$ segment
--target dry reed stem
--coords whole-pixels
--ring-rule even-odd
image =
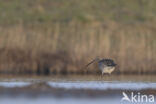
[[[120,73],[149,73],[156,72],[155,68],[156,58],[156,43],[155,38],[156,38],[154,29],[147,25],[146,24],[142,25],[137,24],[132,26],[127,26],[114,23],[102,24],[94,24],[85,25],[81,23],[75,23],[74,22],[67,24],[63,24],[57,23],[42,27],[38,26],[30,28],[21,24],[17,25],[13,27],[0,27],[0,47],[2,51],[7,50],[8,54],[12,54],[12,49],[17,50],[17,54],[15,51],[12,55],[16,55],[16,57],[20,56],[24,58],[27,56],[22,52],[26,52],[30,55],[28,60],[33,63],[32,65],[27,61],[21,64],[20,62],[12,62],[8,63],[7,61],[2,61],[8,59],[13,56],[6,56],[1,58],[0,69],[2,73],[4,69],[9,71],[14,70],[15,66],[18,70],[17,73],[20,73],[25,70],[29,69],[30,73],[32,68],[34,70],[31,72],[36,72],[40,66],[36,67],[40,63],[44,70],[47,66],[50,72],[73,72],[84,73],[84,70],[81,69],[83,66],[93,59],[98,56],[102,58],[113,58],[116,62],[118,64],[117,68]],[[88,71],[93,73],[97,73],[96,64],[89,67]],[[45,54],[46,52],[49,56],[53,56],[48,59],[42,58],[41,54]],[[59,61],[54,58],[54,55],[61,55],[61,58],[59,58]],[[24,50],[20,53],[18,55],[18,50]],[[50,60],[52,62],[46,62]],[[63,61],[64,59],[68,62]],[[5,53],[5,51],[0,54]]]

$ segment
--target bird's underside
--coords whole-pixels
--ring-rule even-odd
[[[105,74],[111,74],[115,69],[115,67],[105,67],[104,69],[103,67],[102,74],[102,75]]]

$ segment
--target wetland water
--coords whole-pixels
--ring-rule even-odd
[[[123,96],[122,92],[125,92],[130,98],[132,91],[137,98],[139,97],[143,94],[148,96],[146,97],[148,98],[150,94],[154,96],[154,101],[155,101],[156,91],[156,85],[155,76],[106,76],[102,77],[96,76],[88,76],[88,78],[85,74],[85,76],[60,76],[40,77],[36,76],[32,77],[28,76],[22,77],[16,77],[8,76],[0,77],[0,104],[57,104],[110,104],[134,104],[131,102],[126,101],[122,102],[121,100]],[[154,104],[155,102],[148,102],[148,99],[142,99],[145,101],[140,103],[143,104]]]

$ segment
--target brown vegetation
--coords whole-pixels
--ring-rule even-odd
[[[104,23],[94,22],[88,23],[86,24],[72,21],[69,23],[64,23],[42,24],[24,25],[21,23],[17,25],[11,26],[1,26],[0,29],[0,73],[15,73],[17,74],[22,73],[53,74],[60,73],[64,74],[71,73],[98,73],[96,64],[90,66],[88,70],[85,70],[83,66],[93,59],[98,56],[102,58],[113,58],[118,65],[116,72],[121,73],[126,73],[128,74],[132,73],[143,74],[156,73],[156,41],[156,37],[155,33],[156,28],[153,24],[152,27],[149,23],[137,24],[121,24],[114,22],[108,22]]]

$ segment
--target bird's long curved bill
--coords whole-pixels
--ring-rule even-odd
[[[95,59],[93,60],[85,66],[86,68],[95,61]]]

